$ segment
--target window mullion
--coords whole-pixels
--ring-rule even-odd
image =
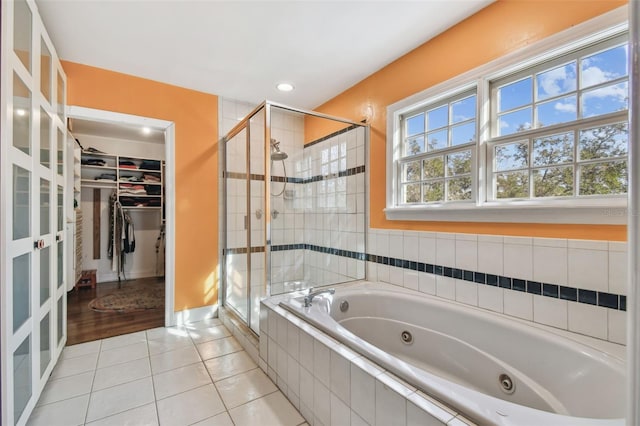
[[[579,129],[574,129],[574,145],[573,149],[574,159],[573,163],[574,165],[574,170],[573,174],[574,182],[574,190],[573,192],[576,197],[580,195],[579,189],[580,185],[579,166],[579,152],[578,148],[579,144]]]
[[[527,173],[528,171],[529,194],[530,199],[534,198],[534,190],[535,190],[534,186],[533,167],[532,168],[533,160],[533,137],[528,139],[528,165],[527,163],[528,168]]]

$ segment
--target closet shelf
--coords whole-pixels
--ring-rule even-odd
[[[82,179],[81,182],[82,187],[103,188],[115,188],[116,186],[116,182],[114,181],[103,181],[91,179]]]
[[[163,211],[164,199],[163,183],[165,162],[161,160],[139,157],[126,156],[114,154],[87,152],[82,152],[81,160],[95,159],[104,161],[105,165],[101,166],[88,164],[81,164],[81,182],[82,188],[97,188],[114,190],[120,200],[125,197],[136,199],[160,201],[159,205],[147,206],[122,206],[126,209]],[[153,194],[144,193],[140,194],[130,193],[121,185],[143,186],[149,189],[147,185],[151,186],[155,191],[150,190]],[[133,181],[121,179],[125,177],[134,177],[141,180],[145,174],[154,174],[160,181]],[[99,177],[113,178],[114,179],[94,180]],[[159,169],[147,169],[148,166],[154,167],[159,165]],[[122,167],[128,165],[130,167]]]
[[[159,206],[123,206],[121,207],[125,210],[159,210],[162,208]]]
[[[114,170],[118,169],[116,167],[104,165],[105,166],[94,165],[82,164],[81,167],[86,169],[107,170]]]
[[[84,150],[85,151],[81,151],[81,155],[87,157],[114,157],[114,155],[112,154],[105,153],[101,153]]]
[[[134,181],[122,180],[118,180],[118,183],[124,184],[128,184],[147,185],[162,185],[162,182],[158,182],[138,181]]]

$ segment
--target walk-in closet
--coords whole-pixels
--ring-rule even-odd
[[[163,131],[149,128],[81,119],[69,119],[69,130],[76,143],[74,159],[74,203],[76,274],[74,287],[68,298],[68,345],[151,328],[163,326],[165,313],[165,179],[165,136]]]

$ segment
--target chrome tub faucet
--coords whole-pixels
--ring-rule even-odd
[[[310,288],[308,293],[304,298],[304,307],[310,307],[313,299],[317,296],[321,294],[327,293],[332,295],[335,293],[335,289],[332,288],[328,289],[323,289],[315,291],[313,291],[313,288]]]

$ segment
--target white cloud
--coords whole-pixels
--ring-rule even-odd
[[[619,75],[615,73],[603,70],[596,66],[590,66],[582,70],[582,86],[587,87],[604,82],[611,80],[615,78],[619,77]]]
[[[618,102],[624,102],[628,97],[628,87],[626,83],[616,84],[617,85],[608,86],[589,92],[585,92],[583,96],[583,100],[586,101],[590,99],[601,99],[611,97]]]
[[[575,90],[576,86],[574,66],[569,65],[561,67],[546,72],[538,76],[538,83],[542,93],[546,97],[553,96]],[[567,72],[568,68],[572,71]]]
[[[500,120],[500,127],[501,129],[505,129],[510,127],[508,122],[504,121],[505,120]]]
[[[558,102],[554,104],[554,109],[557,111],[564,113],[571,113],[576,112],[577,109],[575,103],[568,103]]]
[[[454,115],[453,120],[455,122],[465,121],[470,119],[474,117],[472,116],[458,115]]]

